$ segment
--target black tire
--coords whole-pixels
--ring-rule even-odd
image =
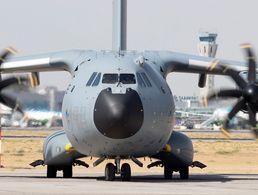
[[[72,169],[72,165],[68,166],[64,166],[63,169],[63,178],[72,178],[73,173]]]
[[[167,179],[172,179],[173,175],[173,171],[171,167],[165,165],[164,168],[164,178]]]
[[[121,177],[122,181],[130,181],[131,179],[131,169],[129,164],[128,163],[124,163],[123,165],[122,163],[121,170]]]
[[[115,178],[115,168],[114,164],[110,163],[108,163],[105,168],[105,180],[108,181],[113,181]]]
[[[184,168],[180,169],[179,174],[180,172],[180,179],[185,180],[189,179],[189,167],[182,167]]]
[[[47,168],[47,178],[56,178],[57,174],[57,170],[55,166],[48,165]]]

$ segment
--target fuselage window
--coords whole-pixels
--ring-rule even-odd
[[[93,86],[97,86],[99,84],[101,76],[101,72],[100,74],[99,72],[95,80],[92,85]]]
[[[133,74],[120,74],[119,79],[119,81],[123,84],[135,84],[136,82],[135,75]]]
[[[86,85],[86,86],[90,86],[92,83],[97,74],[97,72],[94,72],[91,76]]]
[[[143,79],[147,85],[148,87],[152,87],[151,83],[145,73],[141,73],[141,75]]]
[[[146,85],[143,80],[140,74],[138,73],[136,73],[137,79],[140,86],[145,87],[146,87]]]
[[[104,74],[102,79],[102,83],[110,84],[114,84],[118,82],[118,74]]]

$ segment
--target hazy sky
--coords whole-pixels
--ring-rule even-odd
[[[243,61],[243,56],[239,46],[241,43],[250,42],[258,47],[258,23],[256,22],[258,18],[258,0],[252,0],[141,0],[128,0],[128,49],[137,50],[169,50],[186,53],[197,54],[198,32],[201,30],[210,30],[215,31],[219,34],[217,41],[219,45],[217,57],[227,59],[238,60]],[[11,45],[17,48],[21,55],[27,55],[45,52],[72,49],[111,49],[112,45],[112,0],[21,0],[23,1],[11,0],[6,1],[1,0],[1,9],[0,16],[1,20],[0,35],[0,47],[2,48]],[[168,80],[174,94],[183,95],[189,95],[198,94],[197,79],[197,75],[171,73]],[[64,72],[54,72],[50,73],[41,73],[41,81],[42,85],[54,85],[63,89],[68,85],[70,78],[69,74]],[[216,77],[216,84],[218,88],[224,85],[234,85],[227,79],[221,79],[221,77]]]

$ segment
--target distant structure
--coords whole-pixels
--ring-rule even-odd
[[[33,110],[44,111],[57,112],[61,112],[62,104],[63,97],[65,93],[65,91],[60,91],[55,87],[39,87],[31,89],[26,86],[20,85],[22,86],[12,86],[12,88],[10,88],[6,89],[3,93],[7,94],[12,97],[15,98],[17,97],[18,101],[21,105],[24,110],[27,111]],[[5,108],[5,112],[9,112]]]
[[[199,41],[198,48],[199,54],[200,56],[211,57],[215,57],[217,50],[218,45],[216,43],[217,33],[206,32],[202,32],[200,33],[199,34]],[[209,92],[214,90],[214,75],[208,75],[207,78],[206,85],[205,87],[200,89],[200,97],[202,98],[207,96]],[[201,98],[201,102],[203,103],[202,100]]]
[[[174,98],[175,104],[177,109],[181,109],[194,108],[200,107],[200,105],[199,100],[197,96],[179,96],[175,95],[173,96]]]

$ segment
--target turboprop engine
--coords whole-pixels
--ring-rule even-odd
[[[54,133],[50,135],[45,139],[44,144],[43,150],[44,162],[46,165],[50,165],[54,166],[59,165],[67,166],[68,165],[72,165],[73,161],[78,158],[83,156],[83,155],[76,151],[72,146],[67,138],[66,133],[62,130]]]
[[[167,179],[171,179],[174,171],[176,172],[179,171],[181,180],[182,179],[188,179],[189,175],[189,166],[203,168],[207,166],[197,161],[193,161],[194,154],[193,145],[191,139],[184,134],[180,132],[176,132],[174,130],[168,142],[165,146],[163,150],[152,157],[161,160],[154,162],[147,166],[150,168],[156,166],[164,166],[164,177]]]
[[[75,150],[70,143],[66,135],[64,130],[60,130],[51,134],[45,139],[43,149],[43,159],[45,160],[37,160],[30,164],[32,166],[44,165],[48,165],[47,168],[47,176],[48,178],[52,178],[56,177],[57,173],[59,170],[63,171],[63,177],[68,178],[72,177],[72,166],[79,165],[84,166],[87,168],[90,166],[88,165],[82,161],[78,160],[78,158],[81,158],[86,156],[82,154]]]

